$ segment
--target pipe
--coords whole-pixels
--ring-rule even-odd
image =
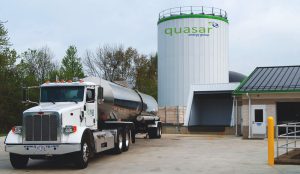
[[[251,137],[251,126],[250,128],[251,124],[251,119],[252,121],[251,114],[251,99],[249,93],[246,93],[246,95],[248,98],[248,119],[249,117],[248,121],[249,119],[248,128],[248,139],[252,138]]]
[[[237,124],[236,129],[237,135],[238,137],[238,119],[241,119],[239,118],[238,117],[238,100],[237,97],[235,102],[236,106],[236,126]],[[241,123],[240,122],[240,124],[241,124]]]
[[[239,121],[238,120],[242,119],[238,117],[238,101],[237,97],[235,102],[236,104],[236,112],[237,116],[236,114],[237,120],[236,119],[237,128],[236,126],[237,133],[237,137],[239,135],[238,132],[238,126],[239,122],[238,124]],[[241,125],[241,120],[240,123]]]
[[[237,111],[236,98],[237,97],[233,96],[234,108],[233,107],[234,111],[235,125],[235,134],[237,137]]]

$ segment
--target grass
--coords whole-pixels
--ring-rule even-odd
[[[6,136],[6,134],[0,133],[0,137],[5,136]]]

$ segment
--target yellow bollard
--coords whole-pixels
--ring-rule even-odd
[[[272,166],[274,165],[274,121],[273,117],[268,117],[268,164]]]

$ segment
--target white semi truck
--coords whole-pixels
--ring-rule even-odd
[[[11,163],[14,168],[26,168],[29,159],[45,159],[60,156],[70,156],[76,167],[82,169],[88,166],[89,159],[97,153],[105,151],[111,151],[118,154],[128,150],[131,143],[135,143],[135,135],[138,133],[148,133],[149,138],[161,138],[162,126],[160,119],[157,115],[158,108],[157,103],[153,97],[102,79],[94,77],[88,77],[76,82],[57,82],[53,83],[47,82],[40,86],[40,101],[37,106],[28,109],[23,112],[23,119],[22,126],[14,126],[5,139],[5,150],[10,153],[10,159]],[[28,96],[28,87],[23,93],[25,102],[30,102]]]

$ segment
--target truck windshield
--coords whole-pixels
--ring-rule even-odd
[[[41,90],[41,102],[78,102],[83,101],[84,91],[84,87],[82,86],[62,86],[60,87],[42,87]]]

